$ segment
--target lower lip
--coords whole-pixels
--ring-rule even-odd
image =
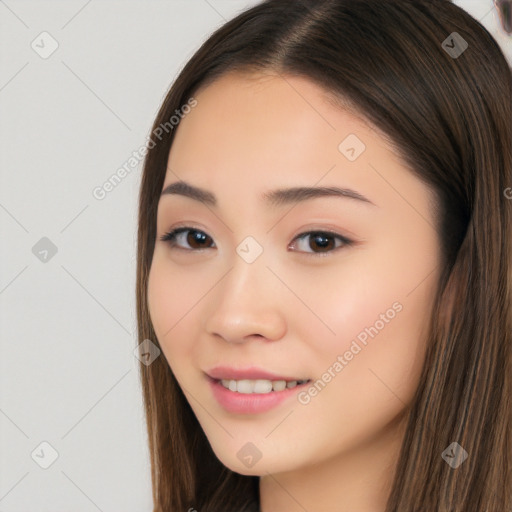
[[[277,406],[287,399],[292,397],[300,390],[310,385],[311,381],[305,383],[282,391],[273,391],[263,394],[254,393],[248,394],[244,393],[234,392],[224,387],[219,381],[207,376],[211,388],[214,396],[217,401],[225,410],[232,413],[253,414],[265,412]]]

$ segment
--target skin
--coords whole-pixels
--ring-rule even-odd
[[[383,136],[363,118],[333,105],[325,91],[304,77],[232,74],[222,77],[195,95],[198,105],[181,120],[171,151],[164,186],[181,179],[214,192],[220,204],[215,208],[183,196],[165,195],[159,201],[155,249],[148,284],[150,314],[162,351],[220,462],[239,474],[260,476],[261,512],[383,512],[404,431],[406,411],[417,388],[426,346],[426,331],[439,275],[440,249],[433,213],[435,197],[430,189],[410,172]],[[321,379],[364,329],[374,325],[397,302],[403,308],[377,332],[347,364],[305,405],[295,397],[267,412],[255,415],[227,413],[215,400],[203,372],[219,364],[238,367],[256,365],[278,374]],[[278,208],[266,207],[259,196],[266,190],[294,186],[333,186],[351,188],[368,198],[374,205],[351,199],[324,197]],[[179,223],[208,235],[203,242],[184,233],[175,249],[159,238]],[[299,242],[296,235],[324,229],[353,239],[351,247],[329,237],[327,253],[313,236]],[[249,235],[263,247],[263,253],[250,265],[236,253],[236,247]],[[337,147],[351,133],[365,143],[366,150],[352,163]],[[236,455],[249,440],[262,454],[260,461],[248,468]]]

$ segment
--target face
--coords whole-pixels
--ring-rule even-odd
[[[433,214],[434,194],[407,169],[382,135],[360,116],[333,106],[324,90],[304,78],[229,74],[197,93],[197,105],[180,122],[170,154],[163,190],[180,179],[215,196],[216,204],[177,193],[162,194],[158,208],[156,240],[148,287],[150,315],[161,349],[216,455],[224,465],[241,474],[252,475],[290,471],[314,465],[375,443],[399,423],[418,385],[426,343],[426,330],[437,284],[440,250]],[[206,375],[219,365],[243,370],[252,367],[289,379],[310,379],[309,383],[262,395],[221,389]],[[361,197],[337,195],[281,195],[281,201],[271,202],[263,196],[275,190],[300,187],[351,189]],[[169,239],[161,239],[175,228],[188,228]]]

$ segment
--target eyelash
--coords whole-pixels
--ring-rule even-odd
[[[342,242],[342,245],[325,252],[312,252],[298,251],[309,256],[315,256],[324,257],[345,247],[349,247],[353,245],[354,241],[334,232],[326,230],[315,230],[302,233],[296,236],[293,241],[297,240],[301,241],[311,235],[326,235],[329,237],[336,238]],[[189,249],[181,247],[176,244],[176,237],[181,233],[189,231],[203,234],[210,238],[205,232],[190,226],[181,226],[183,227],[178,227],[168,232],[159,238],[161,241],[166,242],[174,249],[178,249],[186,251],[200,252],[207,249],[212,247],[208,247],[200,249]]]

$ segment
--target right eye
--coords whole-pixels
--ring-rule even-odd
[[[213,240],[205,233],[189,226],[183,226],[170,231],[161,237],[160,240],[169,243],[171,247],[184,250],[194,250],[194,251],[211,248],[205,245],[205,241],[209,239],[213,242]],[[190,245],[188,248],[180,245],[183,241]],[[199,244],[198,248],[195,244]]]

